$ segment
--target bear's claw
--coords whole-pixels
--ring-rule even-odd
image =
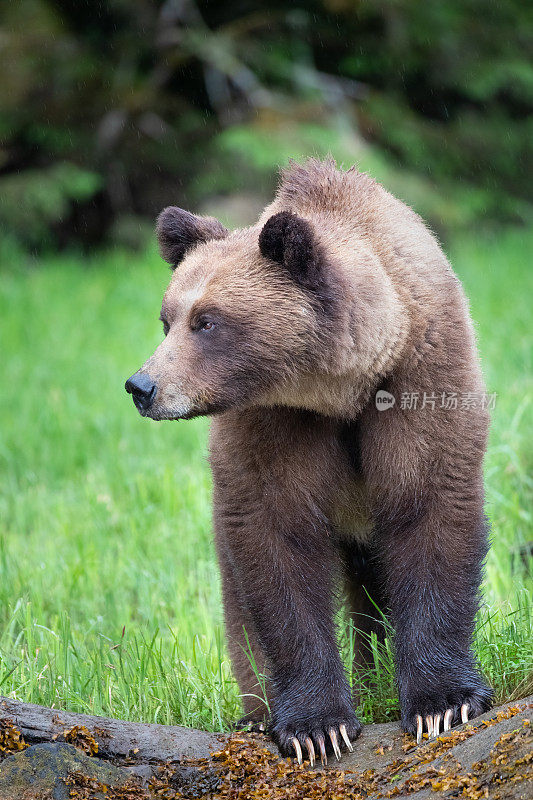
[[[273,740],[278,746],[282,756],[292,758],[300,764],[306,762],[313,766],[320,760],[323,766],[327,766],[329,756],[334,755],[337,760],[341,759],[343,750],[353,752],[352,744],[361,732],[361,726],[352,709],[340,709],[335,712],[298,717],[283,724],[275,721],[270,730]]]
[[[319,747],[321,756],[321,760],[322,766],[326,766],[327,764],[327,757],[325,749],[325,744],[323,736],[319,735],[318,737],[317,735],[317,740]]]
[[[331,741],[334,753],[338,761],[341,757],[341,752],[338,743],[336,732],[334,728],[330,728],[329,733],[330,741]]]
[[[297,738],[293,736],[292,742],[294,749],[296,753],[297,760],[300,765],[303,763],[303,759],[301,746]]]
[[[334,754],[337,760],[341,760],[341,751],[336,730],[330,726],[328,733]],[[305,736],[303,742],[307,750],[307,756],[311,767],[314,767],[316,759],[316,753],[313,741],[309,736]],[[305,756],[300,742],[296,736],[292,736],[291,742],[295,752],[298,764],[302,764]],[[324,737],[320,734],[315,737],[320,752],[321,762],[323,766],[327,766],[327,757]],[[353,752],[353,746],[348,735],[346,725],[342,723],[339,727],[340,734],[349,752]]]
[[[309,757],[310,765],[312,767],[314,767],[315,761],[315,752],[313,742],[311,738],[308,735],[305,739],[305,744],[307,748]]]
[[[427,715],[425,719],[428,737],[430,739],[438,737],[440,732],[440,728],[441,714]],[[455,709],[448,708],[444,714],[443,727],[443,732],[450,731]],[[418,745],[422,740],[424,725],[422,717],[419,713],[416,717],[416,739]],[[461,725],[468,722],[469,703],[463,703],[460,708]]]
[[[348,736],[346,728],[346,726],[343,722],[339,727],[340,732],[343,739],[349,752],[352,753],[353,751],[353,746]]]
[[[305,737],[304,742],[306,746],[311,767],[313,767],[315,763],[315,752],[313,743],[310,737]],[[302,749],[300,743],[296,737],[292,737],[292,742],[296,755],[298,763],[301,764],[303,763],[303,756]]]
[[[238,732],[255,733],[265,733],[267,730],[267,722],[264,718],[246,717],[248,716],[242,717],[231,725],[231,729]]]

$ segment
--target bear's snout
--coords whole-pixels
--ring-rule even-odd
[[[147,374],[142,372],[137,372],[128,379],[125,384],[126,391],[131,394],[135,405],[141,414],[145,412],[152,406],[157,390],[157,386]]]

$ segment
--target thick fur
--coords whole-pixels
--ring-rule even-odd
[[[396,663],[403,727],[414,733],[416,715],[441,714],[468,702],[472,716],[489,707],[491,694],[476,669],[471,647],[482,565],[488,543],[483,507],[482,465],[489,417],[479,403],[451,409],[440,407],[441,392],[484,392],[471,321],[462,289],[438,244],[417,215],[364,174],[314,160],[290,166],[283,176],[275,199],[254,227],[222,235],[219,227],[207,242],[204,225],[172,213],[172,226],[159,224],[163,250],[173,264],[184,257],[164,297],[162,316],[168,336],[142,368],[159,387],[149,416],[164,420],[214,412],[210,443],[214,488],[214,526],[220,563],[229,644],[247,718],[254,721],[267,714],[250,660],[266,674],[271,731],[283,754],[293,754],[291,737],[320,739],[344,723],[353,739],[360,730],[337,647],[334,623],[336,581],[344,574],[352,613],[373,613],[364,586],[389,614],[395,630]],[[380,388],[393,394],[397,403],[387,411],[378,412],[373,398]],[[402,410],[400,400],[403,393],[420,393],[418,410]],[[435,407],[422,407],[423,393],[438,395]],[[382,634],[378,621],[366,627]]]

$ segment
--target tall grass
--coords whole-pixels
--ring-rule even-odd
[[[207,421],[154,424],[138,417],[122,384],[160,340],[159,306],[168,274],[153,251],[137,258],[119,252],[90,257],[61,256],[34,267],[7,269],[2,273],[0,332],[3,369],[0,396],[0,692],[27,701],[126,718],[220,729],[239,712],[239,696],[231,674],[223,637],[219,582],[210,530],[210,478],[206,460]],[[489,555],[477,639],[478,653],[500,699],[528,690],[533,664],[531,608],[531,564],[518,550],[531,536],[531,355],[529,334],[531,274],[526,258],[533,244],[533,235],[513,230],[489,239],[454,240],[449,250],[471,298],[489,390],[498,392],[487,463],[487,508],[493,524],[493,546]],[[387,719],[397,713],[390,644],[376,652],[373,688],[360,694],[364,719]],[[349,663],[351,630],[342,633],[343,652]]]

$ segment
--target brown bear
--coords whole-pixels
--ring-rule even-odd
[[[372,600],[388,614],[395,631],[395,657],[403,728],[421,739],[424,728],[432,736],[489,708],[492,694],[478,672],[471,647],[487,533],[483,507],[482,461],[486,444],[488,416],[471,320],[463,291],[437,241],[416,214],[363,172],[338,170],[332,161],[309,160],[283,171],[276,198],[253,227],[228,232],[219,222],[172,207],[163,210],[156,225],[162,255],[175,269],[160,310],[165,337],[153,355],[125,384],[141,414],[156,420],[211,415],[210,458],[214,481],[214,524],[230,653],[244,702],[245,720],[256,724],[269,713],[269,728],[282,753],[326,761],[328,752],[349,748],[361,729],[339,652],[334,621],[339,576],[344,578],[351,612],[359,615],[357,625],[383,635]],[[267,675],[267,705],[261,701],[257,673]]]

